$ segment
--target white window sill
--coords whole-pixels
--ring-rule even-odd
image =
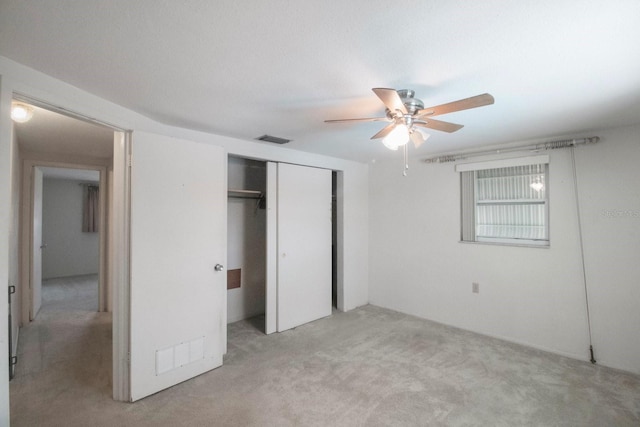
[[[527,243],[497,242],[475,241],[469,241],[459,240],[459,243],[468,244],[473,244],[495,246],[504,246],[519,247],[541,249],[549,249],[551,244],[533,244]]]

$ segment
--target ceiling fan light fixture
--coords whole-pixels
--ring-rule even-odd
[[[405,124],[401,123],[396,125],[394,129],[385,137],[383,138],[382,143],[388,148],[395,151],[401,146],[406,145],[409,141],[409,130]]]
[[[12,102],[11,115],[12,120],[19,123],[24,123],[28,121],[32,118],[34,109],[33,107],[24,103],[16,101]]]
[[[463,125],[432,119],[436,116],[493,104],[495,100],[491,95],[487,93],[435,106],[424,108],[424,103],[419,99],[415,98],[415,91],[406,89],[398,90],[390,88],[373,88],[372,90],[385,106],[385,117],[356,118],[324,120],[328,123],[342,123],[386,121],[387,125],[370,138],[374,140],[382,138],[382,143],[391,150],[397,151],[399,147],[403,147],[404,161],[404,168],[403,175],[407,176],[408,164],[408,141],[412,142],[417,150],[430,136],[420,128],[427,128],[449,133],[455,132],[463,128]]]
[[[416,127],[412,129],[414,130],[412,131],[417,131],[422,137],[425,142],[430,136],[427,132],[422,129]]]

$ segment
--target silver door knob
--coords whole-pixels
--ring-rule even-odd
[[[215,271],[222,271],[224,270],[224,266],[220,264],[216,264],[214,268],[215,268]]]

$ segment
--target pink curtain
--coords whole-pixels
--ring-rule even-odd
[[[99,220],[99,212],[98,208],[99,198],[99,187],[94,185],[88,185],[84,201],[83,220],[83,232],[98,232]]]

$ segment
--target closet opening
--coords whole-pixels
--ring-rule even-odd
[[[227,324],[251,318],[256,328],[265,333],[266,261],[266,186],[267,179],[266,162],[229,156],[228,160],[227,271]]]
[[[227,250],[227,324],[247,320],[258,330],[266,334],[283,331],[331,314],[333,310],[340,310],[342,305],[340,277],[340,217],[341,173],[325,169],[228,156]]]

